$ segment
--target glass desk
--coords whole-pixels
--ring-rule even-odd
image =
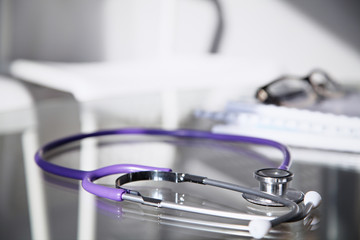
[[[114,99],[94,102],[80,105],[71,100],[53,100],[38,104],[35,108],[0,114],[1,128],[0,144],[1,150],[0,169],[1,173],[0,218],[0,239],[210,239],[249,239],[236,226],[245,222],[162,209],[158,209],[127,202],[115,202],[95,197],[83,191],[79,186],[79,181],[66,179],[44,173],[33,163],[33,155],[38,147],[52,140],[84,131],[132,126],[161,127],[159,114],[146,108],[146,104],[138,108],[140,115],[147,115],[147,122],[133,110],[126,109],[130,106],[121,99]],[[49,155],[50,160],[61,165],[76,168],[92,169],[117,163],[129,163],[168,167],[178,172],[185,172],[243,185],[257,187],[258,183],[253,177],[253,172],[261,168],[278,166],[282,154],[272,150],[241,144],[217,143],[206,141],[180,141],[170,138],[131,137],[121,137],[103,138],[95,142],[82,143]],[[291,148],[293,163],[290,170],[295,174],[290,186],[305,192],[312,190],[318,191],[322,196],[322,204],[313,214],[313,226],[308,226],[305,221],[283,224],[271,236],[276,239],[360,239],[360,173],[360,155],[351,153],[328,152],[311,149],[301,149]],[[151,182],[140,182],[130,186],[149,196],[154,196],[183,204],[235,211],[266,213],[268,208],[250,204],[243,199],[241,194],[193,184],[178,184]],[[190,115],[179,120],[179,127],[205,130],[209,129],[210,123],[193,119]],[[102,179],[97,183],[113,186],[117,175]]]

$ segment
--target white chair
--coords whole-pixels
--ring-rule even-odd
[[[40,85],[71,93],[81,104],[105,98],[152,93],[156,93],[162,95],[162,126],[170,128],[178,126],[175,119],[180,119],[176,116],[177,106],[177,100],[176,93],[180,91],[206,90],[227,91],[229,98],[236,93],[251,95],[261,81],[266,82],[270,76],[275,75],[275,68],[268,63],[263,63],[259,60],[253,61],[245,59],[204,55],[200,57],[176,57],[145,59],[135,61],[121,62],[76,63],[45,62],[25,60],[16,60],[11,65],[11,73],[14,77]]]
[[[27,193],[30,221],[31,235],[33,239],[49,239],[48,230],[48,225],[46,207],[40,170],[36,165],[33,156],[39,145],[36,130],[36,120],[33,110],[33,100],[30,94],[23,84],[15,80],[4,76],[0,76],[0,135],[11,134],[21,134],[22,142],[23,158],[25,173],[25,178]],[[9,161],[4,157],[5,161],[2,163],[3,167],[1,170],[3,179],[10,179],[11,169],[14,162]],[[6,187],[12,188],[11,183],[7,184],[5,183]]]

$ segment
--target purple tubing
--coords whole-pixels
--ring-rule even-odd
[[[118,201],[122,200],[121,196],[125,191],[121,189],[110,188],[94,184],[93,181],[102,177],[113,174],[126,173],[140,171],[152,171],[156,170],[161,171],[172,171],[168,168],[160,168],[129,164],[122,164],[109,166],[91,171],[86,171],[68,168],[53,164],[44,160],[42,156],[46,152],[71,142],[78,141],[86,138],[110,135],[122,135],[124,134],[169,136],[181,138],[209,139],[223,141],[250,143],[255,144],[268,146],[276,148],[282,152],[284,157],[282,164],[277,168],[287,170],[290,165],[290,154],[286,146],[274,141],[265,139],[245,136],[222,134],[215,134],[210,132],[194,130],[176,130],[172,131],[157,129],[131,128],[126,128],[122,129],[108,130],[99,131],[91,133],[75,135],[56,140],[45,145],[36,152],[35,157],[36,163],[44,170],[53,174],[68,178],[83,180],[82,185],[86,190],[96,195]]]
[[[102,177],[114,174],[126,173],[142,171],[166,171],[168,172],[172,170],[168,168],[159,168],[139,165],[127,164],[120,164],[116,165],[112,165],[92,171],[88,172],[84,177],[82,181],[82,186],[85,190],[98,196],[116,201],[122,201],[122,196],[127,190],[122,189],[107,187],[96,184],[92,182]]]

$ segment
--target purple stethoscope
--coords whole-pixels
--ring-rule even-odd
[[[288,188],[288,184],[294,176],[288,169],[290,165],[290,154],[287,147],[275,141],[254,137],[213,133],[204,131],[192,130],[176,130],[172,131],[159,129],[125,128],[121,129],[107,130],[75,135],[53,141],[43,146],[36,152],[35,161],[44,171],[63,177],[82,180],[82,187],[87,191],[100,197],[116,201],[121,201],[125,200],[161,208],[166,208],[195,213],[250,221],[247,229],[252,237],[259,239],[264,237],[271,228],[285,222],[296,221],[305,218],[313,208],[317,207],[321,201],[321,197],[317,192],[311,191],[305,194],[294,189]],[[88,171],[73,169],[53,164],[44,159],[44,154],[63,145],[89,138],[109,135],[142,135],[169,136],[184,139],[206,139],[233,142],[240,142],[268,146],[279,149],[283,155],[283,160],[279,168],[269,168],[261,169],[255,172],[255,177],[260,183],[260,189],[258,190],[191,174],[174,172],[170,169],[131,164],[119,164]],[[274,217],[217,210],[199,207],[195,207],[143,196],[137,191],[124,188],[123,185],[127,183],[141,180],[166,181],[178,183],[187,182],[217,187],[243,193],[243,197],[251,203],[267,206],[287,206],[290,210],[279,217]],[[115,188],[95,184],[94,181],[103,177],[115,174],[122,174],[116,181]],[[300,203],[304,203],[301,208]]]

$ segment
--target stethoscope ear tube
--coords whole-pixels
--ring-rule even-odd
[[[87,191],[100,197],[105,198],[116,201],[123,201],[122,196],[126,191],[122,189],[118,189],[104,186],[93,183],[94,181],[103,177],[115,174],[119,174],[135,172],[144,171],[158,171],[171,172],[171,169],[167,168],[162,168],[146,166],[141,165],[129,164],[116,164],[118,165],[113,165],[97,169],[93,171],[88,171],[84,176],[82,180],[82,187]]]

